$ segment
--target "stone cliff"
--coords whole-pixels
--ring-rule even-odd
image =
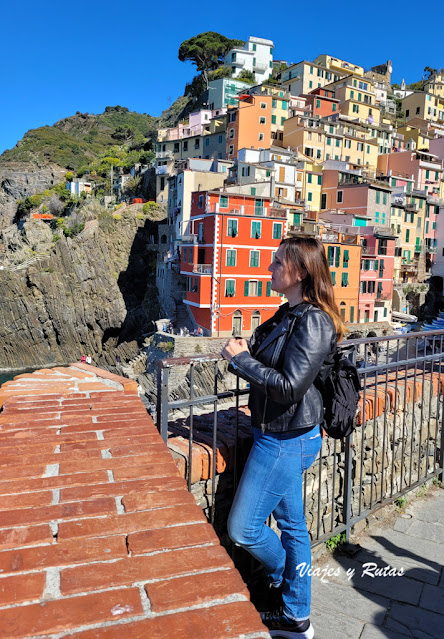
[[[0,368],[20,368],[79,360],[81,353],[91,353],[95,363],[108,367],[115,364],[117,354],[124,360],[133,357],[138,353],[138,343],[150,329],[152,320],[158,317],[157,292],[155,286],[156,253],[157,245],[152,243],[156,237],[157,223],[143,217],[133,206],[116,217],[106,213],[88,222],[83,232],[75,238],[60,238],[54,244],[52,232],[42,221],[28,221],[21,232],[14,226],[0,236]],[[28,258],[18,264],[10,260],[12,254]]]

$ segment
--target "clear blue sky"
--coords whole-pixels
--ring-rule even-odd
[[[185,83],[193,77],[196,68],[190,63],[181,63],[177,57],[178,47],[183,40],[205,31],[217,31],[228,37],[246,40],[251,35],[272,39],[275,44],[275,57],[293,62],[314,59],[319,53],[328,53],[366,67],[393,60],[393,82],[420,80],[424,66],[444,67],[444,58],[436,25],[416,22],[417,4],[407,0],[403,3],[333,2],[301,3],[293,6],[261,0],[233,3],[136,0],[129,2],[91,0],[87,3],[24,0],[19,4],[3,2],[0,30],[0,50],[3,69],[0,105],[0,152],[15,145],[28,129],[53,123],[78,111],[100,114],[106,106],[119,104],[132,110],[157,116],[183,93]]]

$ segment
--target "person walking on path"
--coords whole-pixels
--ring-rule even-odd
[[[337,340],[342,338],[344,327],[334,299],[332,283],[323,245],[316,238],[301,236],[283,240],[268,270],[272,273],[271,289],[286,296],[288,302],[280,307],[275,315],[256,329],[249,344],[242,338],[230,338],[221,353],[229,363],[229,370],[250,383],[249,405],[254,435],[254,443],[241,478],[228,520],[228,532],[233,541],[247,550],[262,564],[268,577],[270,595],[282,592],[281,607],[263,614],[263,620],[273,637],[313,639],[314,633],[310,618],[311,583],[310,579],[311,549],[304,515],[302,491],[303,474],[315,460],[321,447],[320,425],[323,420],[323,400],[317,386],[324,382],[332,366]],[[281,532],[281,538],[265,523],[271,513],[274,517]]]

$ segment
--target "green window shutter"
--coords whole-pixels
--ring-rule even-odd
[[[348,268],[349,256],[349,250],[344,250],[343,260],[343,264],[344,268]]]
[[[406,242],[410,242],[409,241],[410,230],[408,228],[406,231]]]
[[[429,179],[430,175],[430,170],[426,170],[426,179]]]
[[[249,291],[249,281],[245,281],[244,288],[244,296],[246,296],[247,298]]]
[[[277,100],[273,98],[272,101],[272,108],[276,108],[277,106]]]
[[[269,281],[267,282],[266,291],[266,296],[269,297],[270,297],[271,293],[271,282]]]
[[[331,270],[331,275],[332,285],[335,286],[336,284],[336,272],[332,271]]]
[[[328,248],[328,262],[329,266],[333,266],[334,258],[334,247],[330,246]]]
[[[351,306],[350,309],[350,323],[353,323],[354,321],[354,306]]]
[[[339,246],[335,248],[337,248],[336,255],[335,266],[338,267],[340,266],[340,252],[341,250]]]
[[[273,115],[272,114],[271,119],[272,124],[276,124],[276,117],[277,116]]]
[[[262,296],[262,281],[259,281],[258,284],[258,295],[259,297]]]
[[[311,184],[312,182],[312,174],[309,173],[307,179],[308,183]]]
[[[255,187],[251,187],[251,195],[256,195],[256,189]]]
[[[376,193],[376,203],[379,204],[380,202],[380,193],[378,190]]]
[[[322,176],[319,175],[317,178],[318,182],[318,185],[321,185],[322,183]]]

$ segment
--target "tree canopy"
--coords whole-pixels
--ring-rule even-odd
[[[209,31],[200,34],[182,42],[179,48],[178,57],[180,61],[192,61],[196,66],[197,70],[201,72],[205,81],[207,87],[208,85],[208,71],[216,69],[223,61],[223,59],[228,51],[235,47],[243,46],[244,42],[240,40],[230,39],[216,32]]]

